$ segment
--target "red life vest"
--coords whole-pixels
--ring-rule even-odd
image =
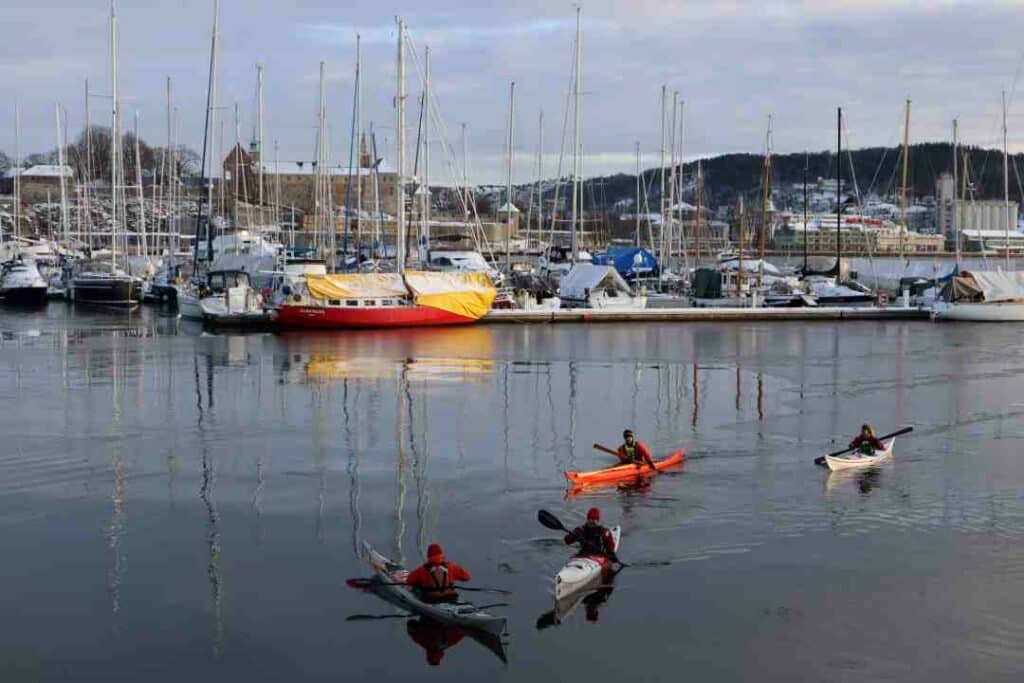
[[[432,564],[428,563],[423,566],[433,585],[419,586],[425,601],[442,601],[451,599],[457,596],[451,574],[450,563],[445,562],[438,564]]]

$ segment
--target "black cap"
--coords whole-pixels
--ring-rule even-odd
[[[623,433],[623,438],[625,438],[629,436],[633,436],[633,431],[629,429],[625,429]]]

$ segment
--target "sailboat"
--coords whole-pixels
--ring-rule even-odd
[[[363,273],[311,275],[289,287],[284,299],[274,313],[274,320],[280,325],[288,327],[322,328],[414,327],[473,323],[488,312],[496,295],[496,290],[488,277],[480,273],[445,273],[405,270],[406,243],[405,112],[406,105],[405,52],[406,29],[404,20],[398,20],[397,106],[397,208],[396,273]]]
[[[971,271],[952,276],[944,286],[937,301],[933,304],[931,316],[933,320],[993,322],[1024,322],[1024,271],[1010,271],[1009,242],[1011,215],[1009,208],[1009,185],[1006,110],[1006,97],[1004,91],[1002,108],[1003,155],[1004,167],[1005,237],[1006,241],[1005,262],[1006,270],[994,271]],[[957,237],[957,258],[959,267],[959,238]]]
[[[576,36],[574,50],[573,107],[573,147],[571,245],[569,268],[560,279],[559,294],[563,306],[585,308],[644,309],[647,304],[646,292],[634,294],[613,265],[599,265],[581,260],[578,237],[578,226],[582,219],[582,200],[583,196],[581,180],[582,146],[580,139],[580,114],[582,51],[581,8],[576,8]]]
[[[120,142],[121,138],[117,70],[117,20],[114,0],[111,0],[110,12],[112,85],[113,110],[111,144],[111,224],[109,260],[96,258],[75,260],[68,295],[73,302],[79,303],[132,308],[138,305],[141,299],[142,281],[119,267],[117,261],[117,247],[119,235],[119,221],[118,212],[119,200],[118,191],[122,184],[121,153]]]
[[[20,133],[20,109],[15,107],[16,159],[14,180],[13,233],[14,241],[11,246],[10,254],[11,258],[0,265],[0,295],[6,305],[33,307],[40,307],[46,304],[47,284],[40,274],[34,259],[24,257],[20,249],[20,208],[21,204],[20,189],[21,184]],[[0,229],[0,246],[4,246],[2,240],[2,229]]]

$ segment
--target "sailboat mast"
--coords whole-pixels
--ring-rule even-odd
[[[805,164],[803,172],[803,269],[802,273],[806,274],[808,263],[808,190],[807,184],[809,160],[809,155],[805,151]]]
[[[743,251],[745,239],[745,214],[743,197],[740,193],[738,206],[739,216],[738,241],[737,275],[736,284],[736,294],[737,298],[741,297],[742,291],[742,283],[744,278],[743,257]]]
[[[430,47],[425,45],[424,68],[424,100],[423,137],[423,159],[422,232],[424,243],[424,256],[429,258],[428,254],[430,246],[430,220],[431,200],[429,178],[430,121],[431,106],[430,101]]]
[[[537,168],[536,192],[537,196],[537,228],[539,237],[543,228],[543,187],[542,183],[543,167],[543,139],[544,113],[542,108],[539,113],[538,124]],[[529,233],[530,225],[531,221],[527,220],[527,232]]]
[[[217,50],[219,35],[219,0],[214,1],[214,24],[211,48],[210,73],[208,99],[210,129],[216,132],[217,110],[216,76],[217,72]],[[210,150],[208,182],[208,196],[209,216],[206,227],[207,249],[207,255],[208,263],[212,263],[213,257],[213,233],[212,228],[213,198],[213,172],[216,162],[216,154],[219,149],[214,143]],[[223,182],[219,183],[221,198],[222,210],[223,212]],[[221,135],[221,144],[223,144],[223,135]]]
[[[116,50],[117,42],[117,25],[115,3],[111,0],[111,12],[110,16],[111,38],[112,111],[111,158],[111,267],[116,269],[116,240],[118,228],[118,171],[120,134],[119,123],[119,105]]]
[[[842,110],[840,106],[837,109],[837,157],[836,210],[836,218],[837,222],[836,231],[836,254],[837,260],[835,266],[837,282],[839,280],[841,267],[841,217],[842,211],[841,194],[842,172],[842,163],[841,159],[842,145],[841,133],[842,127]]]
[[[64,172],[65,166],[65,144],[62,133],[61,109],[59,103],[55,107],[58,162],[59,176],[60,180],[62,236],[66,242],[69,238],[69,221],[67,195],[66,180]]]
[[[257,79],[258,83],[257,104],[257,182],[258,186],[257,191],[258,202],[260,209],[260,225],[263,226],[264,202],[264,190],[263,173],[264,159],[262,154],[263,150],[264,130],[264,69],[262,65],[257,65]]]
[[[89,189],[93,180],[92,171],[92,160],[91,128],[89,108],[89,84],[88,79],[85,79],[85,142],[86,146],[85,179],[83,194],[85,218],[85,225],[87,233],[87,238],[86,243],[90,253],[93,247],[92,240],[92,222],[90,196]]]
[[[212,181],[212,173],[207,175],[207,156],[210,152],[210,131],[214,122],[216,54],[219,11],[219,0],[214,0],[214,14],[208,80],[208,88],[204,128],[203,147],[200,171],[207,186],[207,191],[205,195],[209,214],[212,215],[213,188]],[[198,201],[198,210],[194,235],[193,266],[194,277],[198,265],[199,243],[199,230],[203,220],[204,194],[200,189]],[[211,225],[208,215],[206,228],[208,243],[212,244]]]
[[[579,189],[580,150],[580,115],[581,49],[581,8],[577,6],[576,10],[575,77],[573,81],[573,109],[574,115],[573,138],[572,204],[571,237],[571,263],[575,264],[578,260],[579,251],[577,229],[578,217],[580,212],[579,201],[581,197]]]
[[[135,178],[137,189],[137,196],[139,204],[139,232],[141,239],[141,246],[143,256],[149,256],[146,228],[144,196],[139,136],[139,112],[135,109],[134,118],[134,136]]]
[[[898,244],[899,244],[899,257],[901,261],[904,259],[905,244],[905,237],[907,230],[907,191],[909,156],[909,133],[911,100],[907,98],[905,108],[905,119],[903,149],[902,180],[900,207],[902,224],[900,228]]]
[[[397,182],[396,193],[397,198],[396,217],[396,268],[399,273],[404,273],[405,267],[405,127],[406,86],[405,81],[405,24],[404,19],[398,18],[397,72],[396,97],[397,112],[396,133]]]
[[[770,188],[771,156],[772,115],[769,115],[765,146],[765,158],[762,179],[762,201],[761,222],[759,232],[759,256],[760,262],[758,272],[758,285],[759,291],[763,286],[765,259],[766,235],[768,228],[769,213],[768,206],[771,197]]]
[[[1002,93],[1002,126],[1003,148],[1004,203],[1005,219],[1004,230],[1005,264],[1008,271],[1010,262],[1010,246],[1009,242],[1010,226],[1010,211],[1009,194],[1008,171],[1007,127],[1006,95],[1005,90]]]
[[[511,260],[510,237],[513,223],[512,216],[513,207],[512,200],[512,175],[514,139],[515,93],[515,84],[513,80],[510,85],[508,112],[508,126],[506,168],[506,210],[505,243],[505,264],[506,270],[511,276]]]
[[[672,254],[672,246],[676,209],[678,198],[676,194],[677,190],[676,147],[676,133],[679,93],[674,90],[673,97],[671,125],[669,136],[670,160],[669,183],[670,181],[667,232],[665,243],[667,250],[664,266],[668,267]]]
[[[363,138],[361,129],[361,37],[358,33],[356,39],[355,90],[354,132],[359,145],[356,157],[356,230],[357,255],[362,245],[362,184],[361,180],[363,167]]]
[[[665,260],[664,243],[665,225],[667,221],[665,196],[666,184],[665,152],[666,128],[667,87],[664,84],[661,89],[661,126],[660,149],[660,209],[661,225],[659,233],[659,239],[658,252],[663,269]]]
[[[953,154],[952,159],[953,163],[952,172],[953,178],[952,211],[952,230],[954,241],[955,260],[958,270],[960,261],[960,248],[958,231],[957,200],[958,176],[958,122],[955,118],[953,121]]]
[[[169,75],[166,80],[166,101],[167,139],[164,157],[161,198],[164,204],[167,217],[165,227],[165,245],[170,253],[170,225],[173,212],[173,205],[170,201],[173,197],[173,190],[170,183],[173,154],[172,129],[173,124],[172,117],[172,84],[171,79]]]
[[[640,248],[640,218],[641,196],[641,168],[640,141],[635,142],[636,166],[636,189],[635,212],[635,247]]]
[[[14,247],[17,249],[20,237],[21,197],[21,177],[22,173],[21,146],[21,111],[19,105],[15,105],[15,163],[14,190]]]

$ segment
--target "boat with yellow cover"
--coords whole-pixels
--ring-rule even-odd
[[[288,327],[321,328],[369,328],[430,326],[472,323],[485,315],[490,309],[497,292],[486,275],[475,273],[444,273],[416,271],[401,273],[368,273],[307,276],[304,285],[289,293],[275,313],[276,323]]]

